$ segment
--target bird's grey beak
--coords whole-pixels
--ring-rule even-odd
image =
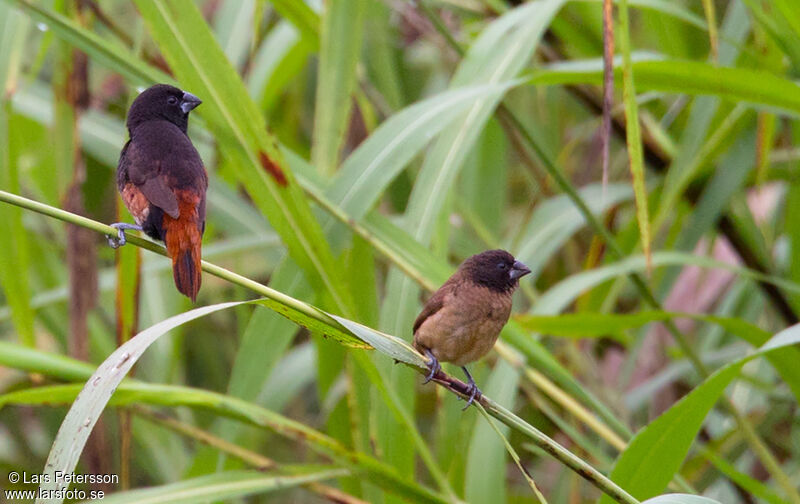
[[[515,261],[513,264],[511,269],[509,273],[510,279],[514,280],[519,278],[532,272],[525,264],[520,261]]]
[[[192,110],[201,104],[202,102],[199,98],[192,94],[188,92],[184,92],[181,102],[180,107],[184,114],[188,114]]]

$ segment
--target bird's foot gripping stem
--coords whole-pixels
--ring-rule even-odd
[[[109,225],[117,230],[117,236],[113,237],[109,235],[106,236],[109,246],[115,249],[125,245],[127,240],[126,239],[125,230],[130,230],[143,231],[141,226],[125,223],[113,223]]]
[[[469,396],[466,404],[462,411],[466,410],[474,401],[476,398],[480,400],[482,393],[471,375],[466,368],[467,367],[462,366],[462,369],[466,375],[468,379],[468,386],[466,392]]]
[[[436,374],[441,370],[441,366],[438,360],[432,353],[429,349],[425,349],[425,354],[431,359],[428,363],[429,373],[426,378],[423,384],[426,384],[431,381]]]

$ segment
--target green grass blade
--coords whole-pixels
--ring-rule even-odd
[[[477,404],[476,407],[489,425],[503,442],[507,452],[512,458],[536,497],[540,504],[547,504],[547,500],[541,493],[532,477],[528,471],[523,465],[519,456],[508,440],[506,436],[495,424],[483,407]]]
[[[666,0],[629,0],[629,6],[643,10],[649,10],[670,16],[683,21],[701,30],[707,30],[707,26],[704,19],[682,5]],[[600,3],[604,0],[577,0],[584,2]],[[615,0],[615,3],[619,4],[619,0]]]
[[[518,240],[518,247],[514,254],[530,268],[534,276],[538,276],[544,267],[571,237],[580,229],[586,226],[584,217],[566,195],[559,195],[539,202]],[[600,215],[610,208],[631,198],[632,194],[630,186],[623,184],[612,184],[606,187],[604,198],[601,185],[593,184],[582,187],[579,192],[593,213]]]
[[[319,47],[319,42],[320,20],[318,14],[311,9],[306,2],[301,2],[294,0],[270,0],[270,2],[278,13],[295,26],[312,47]]]
[[[784,0],[776,0],[769,10],[764,9],[764,3],[751,0],[744,0],[753,17],[763,28],[766,33],[775,40],[777,44],[789,59],[796,72],[800,67],[800,32],[796,31],[798,23],[796,19],[791,19],[798,14],[796,6],[792,7]]]
[[[638,222],[641,242],[644,254],[646,258],[649,272],[651,268],[650,237],[650,225],[648,211],[648,200],[645,185],[645,177],[639,116],[631,57],[629,16],[627,0],[621,0],[618,13],[620,22],[619,38],[623,61],[622,70],[623,95],[626,121],[626,137],[630,171],[632,175]]]
[[[385,189],[407,164],[420,153],[433,137],[448,127],[468,109],[487,100],[491,101],[499,99],[506,91],[520,82],[507,82],[496,84],[470,86],[446,91],[407,107],[383,122],[345,161],[325,195],[353,218],[360,219],[372,208]]]
[[[247,80],[247,86],[251,96],[264,110],[270,110],[275,102],[292,78],[296,77],[306,63],[311,50],[306,40],[301,38],[299,33],[289,22],[281,21],[266,36],[255,56]]]
[[[235,2],[226,2],[221,5],[214,19],[214,31],[217,39],[227,58],[233,63],[236,68],[241,68],[248,54],[253,36],[253,23],[260,23],[261,19],[255,19],[256,11],[255,0],[242,0]]]
[[[92,59],[96,60],[105,66],[124,75],[136,85],[145,85],[155,82],[173,82],[169,76],[149,66],[129,51],[114,41],[103,38],[92,32],[79,26],[73,21],[58,13],[25,0],[2,0],[7,3],[15,6],[27,14],[33,19],[46,25],[54,31],[58,36],[87,53]]]
[[[30,302],[29,254],[28,233],[23,226],[22,213],[19,208],[4,206],[0,210],[0,222],[4,222],[4,227],[0,234],[0,286],[11,309],[11,317],[17,332],[19,340],[29,346],[36,346],[34,330],[34,314]],[[17,73],[27,29],[25,19],[7,6],[1,5],[0,10],[1,23],[0,42],[0,83],[4,94],[0,99],[0,148],[0,188],[16,193],[20,191],[20,176],[17,155],[12,147],[10,123],[11,119],[11,103],[7,94],[16,88]]]
[[[515,78],[525,65],[535,49],[542,35],[552,19],[564,4],[564,0],[541,0],[523,5],[508,12],[490,24],[470,48],[451,81],[451,88],[480,84],[497,84]],[[406,225],[413,230],[412,236],[426,246],[429,242],[436,222],[450,188],[464,160],[502,97],[482,99],[470,107],[456,127],[447,130],[436,142],[427,156],[413,189],[406,212]]]
[[[659,311],[645,311],[628,314],[576,313],[553,316],[535,315],[525,315],[514,318],[524,328],[531,331],[552,335],[581,338],[603,336],[608,336],[626,341],[621,335],[622,332],[648,323],[678,318],[686,318],[715,324],[755,347],[762,345],[769,339],[769,333],[741,318],[716,316],[699,313],[682,313]],[[800,372],[795,364],[800,358],[800,350],[791,348],[779,354],[771,354],[766,357],[780,374],[800,403]]]
[[[356,70],[361,50],[364,19],[367,3],[362,0],[342,0],[326,4],[322,20],[322,27],[313,134],[312,162],[322,174],[331,175],[339,165],[339,156],[349,119],[352,102],[351,96],[356,84]]]
[[[756,497],[765,501],[771,504],[784,504],[784,499],[764,483],[742,472],[724,458],[706,447],[705,448],[700,451],[717,469],[737,485]]]
[[[578,338],[599,336],[618,333],[653,322],[666,320],[672,318],[686,318],[704,321],[717,324],[756,346],[766,342],[768,333],[757,326],[739,318],[714,316],[700,313],[692,313],[657,311],[643,311],[629,314],[581,313],[569,313],[558,315],[523,315],[515,317],[522,327],[528,330],[552,335]]]
[[[68,485],[54,476],[59,471],[65,474],[72,473],[92,430],[105,406],[124,377],[145,350],[163,334],[184,323],[214,312],[234,306],[241,303],[223,303],[193,310],[166,320],[147,329],[121,346],[101,364],[83,388],[83,392],[73,404],[64,420],[54,441],[45,467],[48,477],[40,486],[40,490],[48,493],[59,492]],[[48,500],[37,499],[37,503],[51,502],[60,503],[64,497]]]
[[[644,256],[636,255],[612,264],[572,275],[552,287],[540,297],[532,311],[535,314],[555,314],[563,310],[583,292],[600,284],[612,278],[627,275],[632,272],[644,270],[646,266]],[[694,265],[704,268],[730,271],[744,278],[769,282],[790,293],[800,293],[800,285],[782,278],[762,274],[750,269],[733,265],[701,256],[677,252],[657,252],[653,254],[652,263],[654,268],[672,265]]]
[[[736,102],[744,102],[754,105],[774,108],[797,115],[800,111],[800,87],[792,81],[765,71],[744,68],[716,67],[704,62],[667,60],[665,61],[641,61],[632,63],[632,69],[636,76],[637,92],[656,91],[679,94],[700,95],[713,95]],[[544,69],[535,71],[531,79],[534,84],[548,85],[561,84],[592,84],[599,85],[602,81],[601,60],[590,61],[573,61],[561,64],[553,64]],[[620,73],[617,67],[615,78]]]

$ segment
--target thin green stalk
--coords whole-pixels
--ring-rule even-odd
[[[454,503],[459,500],[449,481],[437,463],[433,454],[417,428],[412,417],[401,401],[393,387],[387,386],[388,380],[377,366],[375,366],[366,354],[362,352],[354,353],[355,362],[368,374],[372,374],[375,379],[373,380],[379,392],[385,399],[386,403],[393,413],[398,422],[406,428],[414,443],[420,456],[440,490],[446,494]]]
[[[483,406],[478,403],[475,405],[479,411],[484,417],[487,422],[502,440],[508,453],[509,453],[531,488],[540,504],[547,504],[547,500],[541,493],[532,477],[525,467],[523,466],[520,458],[507,439],[491,419]]]
[[[590,465],[583,461],[568,450],[486,396],[482,396],[480,402],[493,416],[511,428],[531,437],[535,444],[617,501],[624,504],[633,504],[639,502]],[[339,323],[328,315],[312,306],[252,280],[206,261],[202,261],[202,270],[217,277],[253,291],[277,302],[291,307],[313,319],[339,328]],[[0,201],[24,208],[107,235],[116,235],[116,229],[105,224],[4,191],[0,191]],[[467,398],[467,385],[441,371],[433,380],[454,393]],[[165,249],[151,241],[130,235],[127,242],[165,256]],[[426,373],[427,369],[410,366],[421,373]]]
[[[646,259],[648,275],[651,271],[652,265],[650,242],[650,227],[647,195],[645,185],[644,165],[638,108],[636,101],[636,95],[632,65],[628,5],[626,0],[621,0],[619,7],[620,28],[619,33],[620,47],[623,58],[622,73],[624,105],[626,124],[626,138],[630,169],[636,204],[636,211],[642,247]]]
[[[521,370],[527,379],[571,414],[593,430],[600,437],[620,452],[626,448],[628,442],[621,437],[598,419],[580,403],[559,388],[545,376],[537,371],[525,365],[502,341],[497,341],[495,348],[499,355],[509,362],[514,367]]]
[[[702,0],[703,7],[706,18],[708,29],[709,40],[711,48],[711,59],[716,63],[718,62],[719,54],[719,40],[715,8],[713,0]]]
[[[550,438],[503,407],[490,399],[484,396],[481,402],[486,409],[491,415],[507,425],[530,437],[536,445],[566,465],[575,472],[618,502],[628,504],[634,504],[640,502],[615,484],[615,483],[578,457],[559,444],[554,442]]]
[[[228,454],[261,471],[273,470],[278,467],[278,463],[260,454],[223,439],[195,426],[179,420],[168,415],[144,406],[135,406],[131,409],[136,415],[153,423],[167,428],[177,433],[214,448],[219,451]]]

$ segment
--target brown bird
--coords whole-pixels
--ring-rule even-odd
[[[205,226],[206,191],[208,186],[208,178],[202,160],[187,134],[189,112],[202,103],[198,97],[170,85],[156,84],[141,93],[134,101],[129,110],[126,123],[130,138],[122,150],[117,171],[117,185],[123,201],[138,225],[115,223],[110,225],[118,229],[118,237],[108,237],[109,244],[114,248],[124,245],[126,241],[124,230],[129,229],[143,231],[154,239],[164,241],[173,266],[174,281],[178,290],[195,301],[201,282],[201,241]]]
[[[441,368],[440,361],[454,363],[462,368],[468,379],[469,397],[465,410],[481,393],[465,365],[478,359],[491,350],[510,315],[512,304],[512,295],[518,285],[520,277],[530,273],[530,269],[504,250],[490,250],[467,258],[457,270],[433,295],[426,303],[413,326],[414,335],[413,344],[417,350],[429,357],[429,372],[424,383],[428,383]]]

